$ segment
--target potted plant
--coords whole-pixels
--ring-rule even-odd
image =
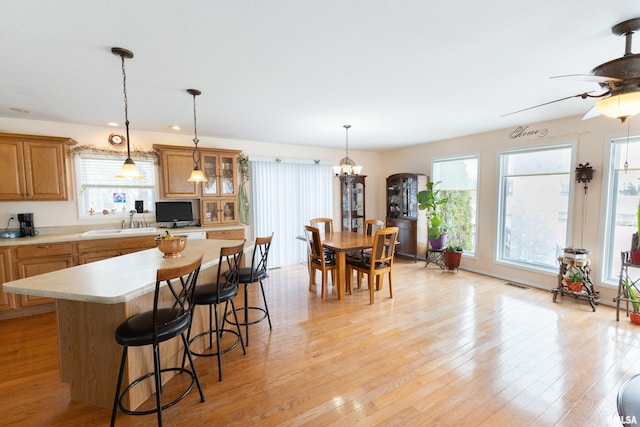
[[[450,244],[444,248],[442,252],[444,260],[445,266],[450,270],[457,269],[460,264],[463,251],[463,246],[456,244]]]
[[[638,299],[637,288],[629,282],[626,278],[621,281],[625,287],[628,297],[632,303],[632,307],[633,311],[629,313],[630,321],[635,324],[640,324],[640,302]]]
[[[439,250],[443,248],[448,228],[447,224],[439,217],[440,211],[442,206],[449,202],[447,197],[441,197],[440,190],[436,189],[437,185],[442,181],[435,182],[429,181],[427,184],[427,189],[417,193],[418,210],[426,210],[426,214],[428,221],[428,237],[431,248]]]
[[[583,287],[584,279],[581,273],[577,271],[572,271],[565,279],[567,286],[571,291],[576,292],[580,292]]]

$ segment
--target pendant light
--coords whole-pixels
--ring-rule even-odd
[[[346,133],[346,156],[342,159],[340,161],[338,166],[333,166],[335,176],[343,175],[346,176],[359,175],[363,166],[357,166],[353,160],[349,158],[348,151],[348,132],[351,125],[342,125],[345,129]]]
[[[131,59],[134,56],[132,52],[126,49],[117,47],[113,47],[111,51],[113,54],[121,57],[123,84],[125,120],[126,136],[127,154],[127,158],[122,166],[120,173],[115,178],[136,179],[141,179],[143,178],[133,160],[131,159],[130,152],[129,124],[128,115],[128,103],[126,85],[125,58]]]
[[[194,126],[194,136],[193,140],[194,144],[193,157],[194,167],[190,177],[189,177],[188,181],[193,182],[204,182],[208,181],[206,177],[200,167],[201,158],[201,154],[198,145],[199,141],[197,135],[196,103],[196,96],[200,95],[202,91],[195,89],[188,89],[187,92],[193,96],[193,104]]]

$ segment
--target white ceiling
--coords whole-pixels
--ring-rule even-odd
[[[401,0],[45,0],[0,0],[0,116],[95,125],[124,121],[120,59],[109,51],[114,45],[132,50],[136,57],[126,62],[129,115],[132,139],[136,130],[171,132],[170,125],[179,124],[184,134],[193,136],[193,104],[187,88],[201,89],[197,102],[199,136],[336,147],[344,147],[344,124],[351,124],[349,148],[383,150],[586,113],[595,101],[576,98],[506,117],[505,113],[598,88],[595,83],[549,78],[553,76],[588,72],[595,66],[624,54],[624,40],[609,31],[615,23],[640,16],[640,0],[485,0],[481,1]],[[636,36],[633,52],[640,51],[640,35]]]

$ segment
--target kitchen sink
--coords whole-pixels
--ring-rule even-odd
[[[157,232],[156,227],[148,227],[144,228],[136,228],[114,229],[107,229],[93,230],[87,231],[81,234],[82,237],[100,236],[115,235],[137,235],[156,234]]]

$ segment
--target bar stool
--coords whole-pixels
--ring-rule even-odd
[[[237,317],[236,309],[233,299],[238,293],[238,287],[239,271],[245,243],[245,239],[240,245],[221,248],[217,271],[216,282],[200,285],[196,287],[194,294],[194,305],[205,305],[209,307],[209,329],[191,338],[191,329],[190,327],[187,336],[191,354],[202,357],[210,357],[217,356],[219,376],[219,380],[222,381],[222,374],[221,355],[235,348],[239,342],[242,347],[243,354],[246,354],[245,347]],[[222,315],[222,324],[220,325],[218,306],[222,303],[226,304],[223,313],[227,312],[229,304],[231,304],[231,311],[236,324],[237,330],[225,329],[226,316]],[[225,332],[235,336],[235,340],[224,348],[220,348],[222,336]],[[208,336],[208,346],[203,350],[194,350],[194,344]],[[213,337],[215,333],[216,349],[213,353]],[[212,324],[215,318],[215,330]]]
[[[110,425],[114,426],[118,407],[125,413],[131,415],[142,415],[157,413],[158,425],[162,426],[162,410],[168,408],[184,398],[196,382],[202,403],[205,399],[184,332],[191,327],[194,307],[193,302],[194,291],[202,260],[201,256],[197,260],[187,265],[158,269],[157,274],[153,310],[134,315],[118,326],[115,332],[116,342],[123,346],[122,357],[118,377]],[[134,380],[120,393],[128,350],[129,346],[146,346],[153,345],[153,362],[154,370]],[[137,411],[125,407],[122,400],[129,392],[134,387],[150,377],[154,377],[156,393],[156,408]],[[187,389],[170,403],[162,404],[162,390],[161,373],[172,371],[192,377]],[[161,368],[160,361],[159,344],[177,336],[181,337],[184,347],[182,367]],[[191,370],[185,369],[185,358],[189,359]]]
[[[266,318],[268,321],[270,330],[272,329],[272,325],[263,285],[263,280],[268,278],[267,272],[268,256],[273,236],[273,232],[269,237],[256,237],[251,267],[241,267],[239,271],[239,284],[244,285],[244,307],[238,308],[237,311],[244,311],[244,320],[238,324],[245,327],[245,342],[248,347],[249,343],[249,325],[258,323],[262,321]],[[263,301],[265,307],[251,306],[248,305],[248,285],[254,283],[259,283]],[[249,320],[249,310],[260,311],[261,313],[260,317],[254,320]],[[234,320],[227,318],[227,322],[234,324]],[[233,313],[226,313],[227,317]]]

